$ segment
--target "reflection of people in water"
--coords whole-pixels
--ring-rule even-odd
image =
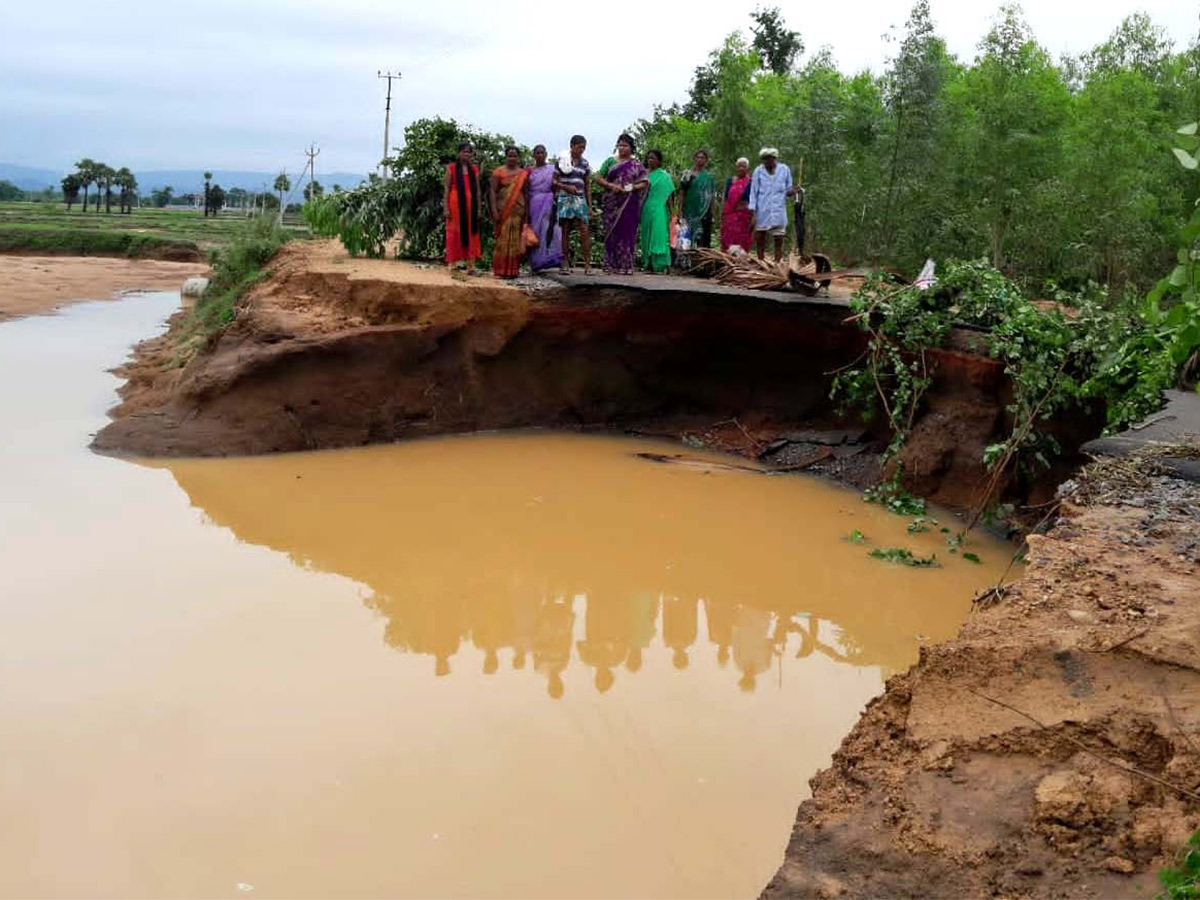
[[[698,600],[675,597],[666,597],[663,602],[663,636],[665,645],[672,649],[674,666],[678,669],[687,668],[689,661],[687,650],[696,640],[698,631]]]
[[[656,633],[655,623],[658,607],[658,597],[651,594],[639,593],[628,603],[629,623],[628,639],[629,649],[625,663],[627,669],[635,674],[641,668],[644,650],[649,647]]]
[[[589,596],[586,603],[585,628],[585,638],[577,642],[576,647],[580,660],[596,669],[594,680],[597,690],[602,693],[610,689],[615,681],[615,676],[612,670],[624,662],[629,654],[629,616],[625,603]]]
[[[549,696],[555,699],[561,698],[564,691],[562,675],[570,660],[574,620],[574,614],[570,598],[559,597],[542,600],[536,615],[531,643],[535,670],[546,675],[548,680],[547,689]]]
[[[807,627],[798,622],[791,622],[788,626],[788,631],[798,633],[800,637],[801,644],[796,655],[797,659],[806,658],[812,654],[816,646],[820,628],[820,619],[812,616],[806,617]]]
[[[707,624],[707,630],[709,641],[718,646],[717,661],[722,668],[727,664],[729,657],[729,649],[732,642],[734,607],[730,602],[703,598]]]
[[[770,612],[740,605],[735,612],[733,628],[733,656],[735,664],[743,674],[738,683],[741,690],[749,692],[755,689],[757,676],[768,670],[772,662],[774,649],[769,633],[772,617]]]
[[[462,599],[434,602],[376,595],[372,600],[372,605],[388,619],[383,638],[389,645],[415,653],[431,655],[435,658],[434,675],[443,676],[450,674],[450,657],[456,653],[461,642],[466,636],[466,615]]]

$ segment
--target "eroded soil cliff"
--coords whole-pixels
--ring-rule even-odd
[[[878,476],[877,455],[887,435],[836,415],[828,394],[834,373],[857,358],[865,343],[843,301],[700,291],[692,278],[658,279],[652,292],[600,281],[563,288],[549,282],[516,286],[485,277],[452,279],[441,267],[351,259],[333,242],[298,242],[285,248],[220,338],[181,367],[177,330],[142,345],[121,372],[128,380],[112,423],[95,438],[97,450],[145,456],[246,454],[355,445],[447,433],[522,427],[606,428],[688,439],[755,456],[793,437],[792,446],[774,461],[786,466],[821,456],[817,464],[860,483]],[[949,506],[970,507],[984,480],[982,449],[1005,429],[1005,384],[1000,364],[958,346],[931,354],[937,371],[925,418],[918,423],[902,461],[911,488]],[[828,452],[802,435],[849,426],[866,439]],[[1068,450],[1093,433],[1084,429],[1061,440]]]

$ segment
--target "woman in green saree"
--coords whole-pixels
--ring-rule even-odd
[[[709,158],[707,151],[701,148],[693,155],[694,168],[682,176],[680,186],[682,196],[681,213],[689,228],[691,244],[691,248],[710,248],[713,222],[713,204],[716,193],[716,184],[712,174],[707,169]]]
[[[641,227],[640,242],[643,264],[650,272],[665,272],[671,263],[670,230],[669,225],[672,209],[675,186],[672,177],[662,169],[662,152],[651,148],[645,155],[648,186],[641,215]]]

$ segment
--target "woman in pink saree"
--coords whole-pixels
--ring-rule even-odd
[[[751,225],[752,213],[748,204],[751,179],[749,172],[749,162],[745,157],[737,160],[736,167],[737,175],[727,180],[721,227],[721,248],[728,251],[733,245],[747,251],[751,248],[753,238]]]
[[[553,189],[553,178],[555,167],[547,163],[547,152],[544,145],[540,144],[533,149],[534,165],[529,168],[529,223],[541,243],[529,254],[530,268],[535,272],[562,266],[562,229],[557,227],[557,217],[555,213],[555,197]]]

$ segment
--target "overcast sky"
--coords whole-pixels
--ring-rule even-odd
[[[602,145],[657,103],[684,98],[693,68],[732,30],[745,27],[755,0],[593,4],[544,3],[537,6],[476,0],[126,0],[4,0],[0,84],[0,161],[64,169],[83,155],[138,169],[197,167],[299,171],[309,140],[322,147],[316,169],[364,172],[378,160],[382,146],[384,84],[375,77],[379,67],[403,70],[393,101],[393,144],[412,118],[438,114],[557,149],[576,130]],[[881,70],[892,46],[882,38],[891,26],[903,26],[910,3],[867,0],[814,3],[780,0],[786,19],[804,38],[808,54],[828,43],[843,71]],[[1199,29],[1196,4],[1185,0],[1062,0],[1026,4],[1026,15],[1039,40],[1054,54],[1082,52],[1105,38],[1127,13],[1143,9],[1182,47]],[[996,0],[931,0],[935,25],[956,55],[969,60],[996,12]],[[604,40],[622,34],[626,43],[606,53]],[[619,11],[611,25],[604,23],[609,6]],[[579,39],[564,44],[563,34],[573,28]]]

